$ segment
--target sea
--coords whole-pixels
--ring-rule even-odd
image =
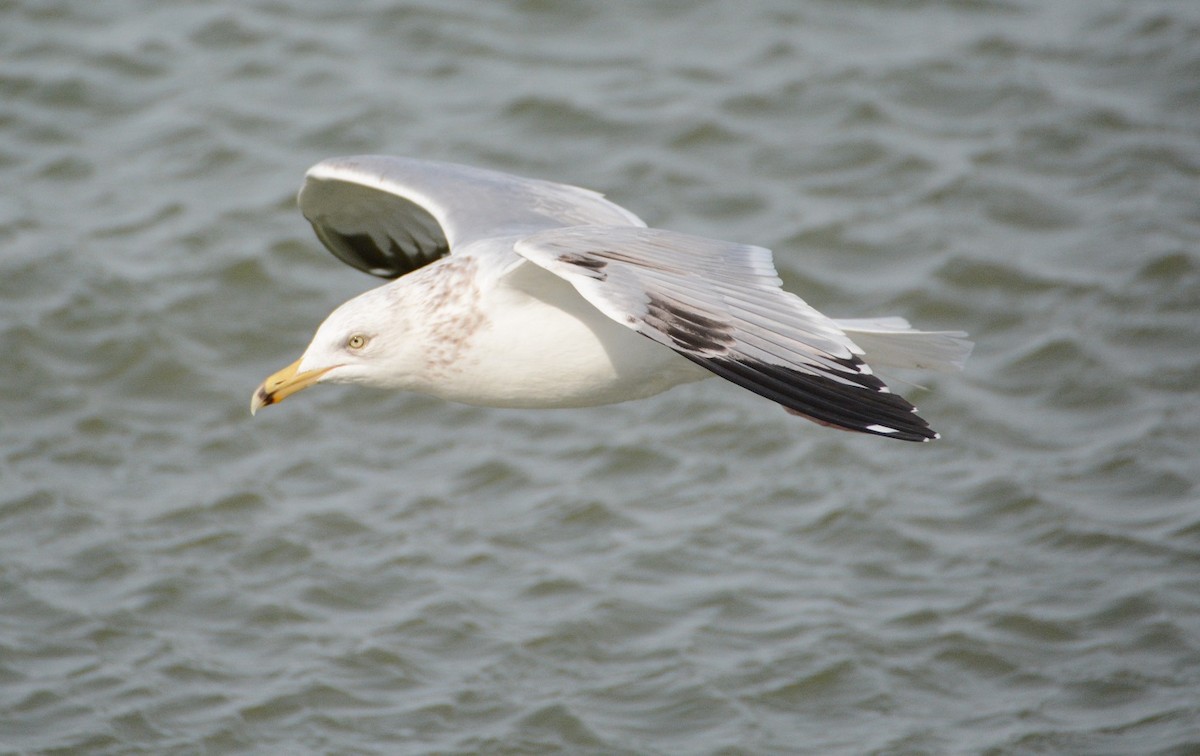
[[[0,0],[0,754],[1200,754],[1200,4],[1192,0],[497,0]],[[490,409],[359,387],[317,387],[250,417],[249,396],[265,377],[298,357],[329,310],[378,283],[327,254],[295,206],[304,171],[325,157],[384,153],[451,161],[593,188],[660,228],[771,248],[784,286],[832,317],[902,316],[923,329],[968,331],[977,347],[964,372],[880,371],[943,436],[921,445],[821,428],[718,378],[627,404],[568,410]]]

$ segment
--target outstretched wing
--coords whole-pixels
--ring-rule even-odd
[[[385,278],[397,278],[478,240],[511,235],[521,235],[559,227],[592,224],[623,226],[645,226],[638,217],[587,189],[454,164],[385,156],[360,156],[328,159],[309,169],[297,201],[321,241],[341,260],[358,269]]]
[[[589,226],[542,231],[518,242],[515,252],[571,283],[581,295],[610,318],[670,348],[721,377],[780,404],[792,412],[824,424],[903,440],[926,441],[938,437],[907,400],[891,392],[861,359],[862,350],[831,320],[783,288],[767,249],[646,228]]]

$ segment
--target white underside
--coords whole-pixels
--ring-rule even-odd
[[[607,404],[652,396],[680,384],[711,377],[711,373],[661,345],[608,318],[580,296],[568,282],[530,263],[523,263],[496,284],[481,291],[478,305],[489,317],[449,370],[430,376],[412,389],[454,401],[485,406],[536,408],[577,407]]]

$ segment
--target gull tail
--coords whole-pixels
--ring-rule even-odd
[[[865,361],[874,366],[929,369],[944,371],[962,370],[974,346],[967,338],[967,333],[959,331],[921,331],[914,328],[901,316],[865,319],[839,319],[834,321],[864,352]]]

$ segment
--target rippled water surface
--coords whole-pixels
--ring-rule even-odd
[[[31,753],[1197,753],[1200,734],[1200,3],[1085,0],[602,2],[61,0],[0,0],[0,751]],[[248,395],[264,376],[294,359],[330,308],[374,283],[324,253],[293,205],[303,170],[321,158],[365,151],[445,159],[594,187],[661,227],[772,247],[787,286],[834,316],[902,315],[927,328],[965,328],[979,344],[965,374],[894,376],[945,438],[923,446],[823,430],[718,380],[684,387],[646,401],[581,411],[498,411],[352,388],[319,388],[250,419]]]

